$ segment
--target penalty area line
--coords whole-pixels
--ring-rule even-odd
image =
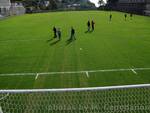
[[[87,71],[85,72],[87,77],[89,78],[89,72]]]
[[[131,69],[132,72],[137,75],[138,73],[133,69]]]
[[[89,73],[95,73],[102,72],[100,73],[105,72],[120,72],[131,71],[135,74],[137,74],[136,70],[137,71],[143,71],[150,70],[150,68],[131,68],[133,69],[129,68],[119,68],[121,69],[117,68],[119,69],[108,69],[96,70],[92,70],[78,71],[72,71],[58,72],[47,72],[39,73],[41,72],[37,73],[38,72],[34,73],[12,73],[4,74],[0,74],[0,76],[35,76],[36,75],[35,79],[37,79],[39,75],[50,75],[65,74],[77,74],[86,73],[87,76],[89,76]]]
[[[38,79],[39,75],[39,73],[37,73],[35,79],[35,80]]]

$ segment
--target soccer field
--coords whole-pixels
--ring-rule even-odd
[[[111,23],[109,20],[109,16],[110,12],[96,11],[77,11],[71,12],[55,12],[39,14],[34,14],[12,17],[4,20],[0,20],[0,89],[11,89],[54,88],[95,87],[102,86],[138,84],[150,83],[150,19],[149,17],[134,15],[132,20],[128,17],[126,21],[124,19],[124,13],[116,12],[111,12],[113,16]],[[52,30],[53,26],[59,27],[62,32],[62,40],[53,39],[53,32]],[[86,22],[93,19],[95,22],[95,32],[85,33],[87,29]],[[71,42],[67,42],[70,36],[70,30],[71,26],[75,27],[77,40]]]

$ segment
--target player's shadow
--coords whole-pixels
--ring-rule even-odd
[[[86,33],[90,32],[88,31],[88,30],[84,32]]]
[[[90,30],[89,33],[91,33],[95,30]]]
[[[60,40],[57,40],[51,43],[50,42],[50,46],[52,46],[58,43]]]
[[[90,30],[89,32],[88,30],[84,32],[87,34],[87,33],[91,33],[95,30]]]
[[[66,41],[66,45],[67,45],[71,44],[74,40],[70,38]]]
[[[53,38],[50,39],[46,41],[47,43],[53,41],[55,39]]]

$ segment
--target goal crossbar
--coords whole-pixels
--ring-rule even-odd
[[[150,87],[150,84],[137,84],[135,85],[129,85],[115,86],[111,86],[99,87],[95,87],[81,88],[69,88],[55,89],[24,89],[10,90],[0,90],[0,93],[27,93],[42,92],[74,92],[87,91],[91,91],[106,90],[120,89],[124,89],[137,88],[143,88]]]

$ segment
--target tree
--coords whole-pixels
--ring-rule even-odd
[[[52,10],[57,9],[57,0],[49,0],[49,4],[50,3],[48,7],[50,7],[48,8]]]
[[[118,0],[107,0],[108,5],[109,4],[113,4],[118,2]]]

